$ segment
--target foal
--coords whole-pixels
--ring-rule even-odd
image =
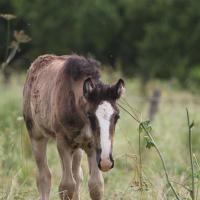
[[[46,149],[49,137],[55,138],[61,162],[62,170],[62,176],[59,188],[60,199],[80,200],[80,196],[79,191],[82,178],[81,159],[83,150],[87,153],[90,175],[89,184],[88,182],[91,200],[98,200],[102,199],[103,191],[103,179],[101,171],[105,172],[114,167],[114,161],[112,157],[112,148],[115,125],[119,117],[119,111],[116,105],[116,101],[121,95],[124,89],[124,81],[120,78],[117,83],[113,85],[108,85],[100,82],[99,63],[94,60],[75,55],[67,56],[44,55],[37,58],[30,67],[24,87],[23,96],[23,112],[24,118],[30,138],[34,155],[38,170],[37,185],[41,200],[48,200],[49,198],[51,183],[51,174],[48,167],[46,153]]]

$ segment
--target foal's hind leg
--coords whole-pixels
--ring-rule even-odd
[[[73,200],[80,200],[80,189],[81,183],[83,179],[83,174],[81,166],[81,162],[82,156],[83,153],[81,149],[78,149],[74,152],[73,157],[73,161],[72,166],[73,176],[76,182],[76,184],[75,191],[73,196]]]
[[[37,183],[38,190],[40,194],[40,200],[49,200],[50,189],[51,185],[51,174],[47,164],[46,150],[47,146],[48,139],[43,137],[38,140],[31,138],[32,147],[38,170]]]

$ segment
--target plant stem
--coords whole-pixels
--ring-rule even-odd
[[[174,182],[172,183],[179,185],[189,192],[192,192],[190,191],[192,190],[183,184],[179,183],[175,181],[170,180],[172,181],[170,182]]]
[[[191,196],[192,200],[195,200],[195,190],[194,175],[194,169],[193,158],[192,154],[193,156],[192,149],[192,140],[191,142],[192,137],[191,139],[192,135],[191,137],[192,131],[191,133],[192,125],[190,123],[189,113],[187,107],[186,110],[187,115],[188,129],[188,133],[189,139],[188,137],[189,144],[189,148],[190,160],[192,175],[192,185]]]
[[[9,46],[10,38],[10,20],[7,20],[7,34],[6,47],[5,60],[7,59],[8,55]]]
[[[165,173],[166,179],[168,184],[172,190],[177,200],[181,200],[180,199],[173,186],[169,179],[168,173],[167,171],[165,162],[163,157],[154,139],[149,131],[148,132],[142,123],[141,124],[141,125],[143,129],[148,136],[150,138],[154,145],[155,150],[156,148],[156,152],[157,152],[160,159]]]
[[[144,125],[134,116],[126,109],[122,106],[119,103],[118,105],[127,113],[136,121],[140,124],[147,135],[151,140],[154,145],[155,150],[156,148],[156,152],[157,152],[162,164],[165,174],[167,182],[169,186],[173,192],[177,200],[181,200],[175,190],[172,184],[169,179],[168,173],[167,171],[165,162],[163,157],[153,137],[149,131],[147,130],[146,129]]]
[[[128,110],[118,103],[119,107],[121,108],[127,113],[136,121],[139,123],[141,122],[135,117],[135,116],[131,114]]]
[[[142,160],[141,145],[141,134],[139,131],[139,166],[140,170],[139,174],[140,178],[139,176],[140,180],[140,188],[142,191],[143,187],[142,174]]]

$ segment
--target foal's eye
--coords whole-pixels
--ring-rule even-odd
[[[116,123],[120,117],[119,114],[116,114],[114,117],[114,122]]]
[[[92,118],[94,116],[91,112],[87,112],[86,115],[88,119]]]

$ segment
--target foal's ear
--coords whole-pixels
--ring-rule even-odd
[[[83,95],[87,98],[88,98],[90,93],[94,90],[95,86],[91,78],[87,78],[84,82],[83,87]]]
[[[116,97],[117,99],[121,97],[122,96],[124,96],[125,92],[125,84],[123,79],[119,79],[117,83],[115,84],[114,89],[115,87]]]

